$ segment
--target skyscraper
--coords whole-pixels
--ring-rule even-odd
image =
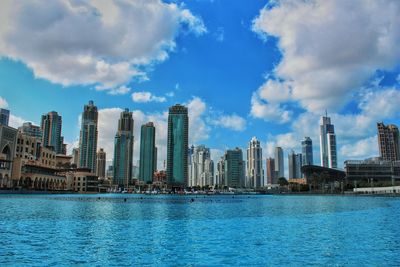
[[[53,111],[46,114],[42,115],[41,121],[42,139],[42,143],[44,147],[51,147],[58,154],[63,154],[63,137],[61,136],[62,122],[62,118],[57,112]]]
[[[265,185],[264,178],[264,174],[262,156],[262,149],[260,145],[260,141],[255,137],[253,137],[249,143],[249,146],[247,150],[247,176],[249,184],[249,187],[254,188],[259,188],[264,186]]]
[[[106,153],[103,148],[100,148],[100,149],[97,153],[96,173],[99,179],[105,179],[106,177]]]
[[[214,183],[213,179],[214,171],[214,167],[213,162],[211,159],[210,149],[202,145],[200,145],[190,150],[191,158],[190,156],[189,162],[191,163],[189,167],[190,172],[189,173],[189,181],[188,186],[212,186]]]
[[[312,139],[309,137],[305,137],[302,141],[301,143],[302,147],[302,165],[313,165],[313,154]]]
[[[32,124],[31,122],[24,122],[22,126],[18,128],[18,131],[25,135],[38,138],[42,141],[42,131],[40,127]]]
[[[284,166],[283,149],[280,147],[276,147],[275,150],[275,176],[276,180],[277,180],[282,177],[285,177],[284,170]]]
[[[183,187],[187,186],[188,182],[188,136],[189,126],[188,109],[184,106],[178,104],[169,108],[168,125],[167,157],[167,180],[170,186],[175,187]]]
[[[132,112],[129,112],[129,109],[125,109],[121,114],[118,124],[118,130],[115,136],[114,148],[114,152],[113,167],[114,168],[113,183],[121,187],[127,188],[131,182],[132,176],[133,155],[134,135],[133,137],[134,122],[132,116]]]
[[[296,154],[292,149],[292,151],[288,156],[288,163],[289,175],[289,179],[300,178],[302,178],[301,168],[302,164],[302,154]]]
[[[80,137],[79,144],[79,167],[84,168],[88,168],[94,173],[96,170],[96,156],[97,150],[98,128],[97,130],[98,122],[98,112],[97,108],[94,104],[93,101],[89,101],[88,105],[84,105],[84,110],[82,114],[81,125]]]
[[[331,122],[331,118],[326,116],[321,117],[320,134],[320,147],[321,165],[324,167],[337,168],[337,155],[336,140],[336,136],[334,132],[334,126]]]
[[[396,125],[389,125],[385,126],[382,121],[382,123],[377,123],[378,133],[378,137],[380,157],[384,160],[389,161],[395,161],[400,160],[400,144],[399,131]]]
[[[276,174],[275,169],[275,159],[270,157],[268,157],[266,162],[267,174],[267,184],[276,184],[277,182]]]
[[[3,125],[8,126],[9,122],[10,111],[6,109],[0,108],[0,125]]]
[[[245,187],[245,164],[243,160],[243,154],[241,149],[240,148],[236,148],[232,150],[227,150],[225,153],[224,159],[225,159],[224,165],[225,169],[224,171],[225,179],[225,186],[238,188],[241,187]]]
[[[215,183],[218,185],[223,186],[226,184],[225,181],[225,158],[224,156],[220,158],[220,159],[217,163],[216,179]]]
[[[149,122],[141,126],[140,154],[139,169],[139,180],[150,184],[153,180],[153,175],[157,168],[157,152],[155,144],[155,140],[156,130],[154,126],[153,122]]]

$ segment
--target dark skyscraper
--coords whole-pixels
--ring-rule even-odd
[[[100,148],[100,149],[97,154],[96,173],[99,179],[105,179],[106,177],[106,153],[103,148]]]
[[[266,164],[267,176],[267,184],[276,184],[277,182],[276,174],[275,169],[275,159],[273,158],[267,158]]]
[[[154,171],[155,173],[157,166],[157,151],[155,145],[155,133],[156,135],[154,124],[150,122],[141,126],[140,154],[139,169],[139,180],[150,184],[153,180]]]
[[[388,125],[386,126],[382,123],[377,123],[378,133],[378,137],[380,157],[384,160],[389,161],[395,161],[400,160],[400,144],[399,131],[396,125]]]
[[[304,140],[303,139],[301,143],[302,147],[302,165],[313,165],[313,154],[312,139],[309,137],[305,137]]]
[[[89,101],[89,104],[84,106],[84,110],[82,114],[82,119],[80,135],[79,146],[79,167],[84,168],[89,168],[94,173],[96,170],[96,160],[97,146],[98,132],[97,128],[98,124],[98,113],[97,108],[94,104],[93,101]]]
[[[132,116],[132,112],[127,109],[121,113],[118,125],[118,130],[115,137],[114,156],[113,169],[114,167],[113,183],[121,187],[128,187],[131,182],[132,176],[133,153],[134,137],[133,135],[134,123]]]
[[[225,169],[225,186],[238,188],[241,187],[245,187],[245,163],[243,160],[243,154],[241,149],[240,148],[236,148],[232,150],[227,150],[224,157],[225,161],[224,165]]]
[[[0,108],[0,125],[3,125],[8,126],[9,122],[10,111],[6,109]]]
[[[188,140],[189,126],[188,109],[184,106],[178,104],[169,108],[168,127],[167,156],[167,179],[170,186],[177,187],[184,187],[188,185]]]
[[[54,151],[58,154],[63,154],[63,137],[61,136],[62,122],[62,117],[57,114],[59,113],[53,111],[41,116],[41,121],[42,139],[42,143],[44,147],[52,147]]]

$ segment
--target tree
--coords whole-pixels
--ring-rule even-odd
[[[287,186],[289,184],[287,180],[285,179],[287,178],[281,177],[278,179],[278,184],[281,186]]]

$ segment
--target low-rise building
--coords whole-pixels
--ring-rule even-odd
[[[98,192],[98,182],[99,184],[98,178],[90,169],[86,168],[79,168],[77,169],[73,169],[67,172],[66,175],[67,185],[67,189],[75,192],[82,193],[94,193]]]

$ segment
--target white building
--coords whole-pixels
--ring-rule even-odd
[[[334,126],[331,122],[330,117],[325,116],[321,118],[320,133],[320,149],[321,165],[324,167],[337,168],[337,155],[336,136],[334,132]]]
[[[247,176],[248,186],[252,188],[259,188],[265,186],[264,175],[263,163],[262,156],[262,149],[259,142],[256,137],[253,137],[249,143],[249,146],[247,150]]]
[[[210,154],[210,149],[205,147],[204,144],[196,147],[192,147],[189,151],[189,181],[188,185],[191,187],[196,186],[214,186],[214,165],[211,159]]]

